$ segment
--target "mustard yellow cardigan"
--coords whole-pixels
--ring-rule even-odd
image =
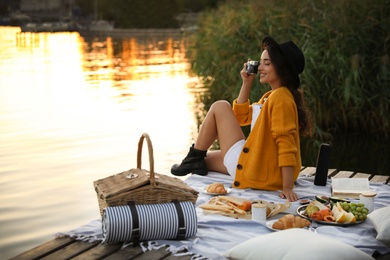
[[[283,187],[281,166],[293,166],[294,170],[293,178],[294,182],[297,178],[301,168],[300,145],[299,129],[297,108],[291,93],[286,87],[282,87],[275,90],[265,93],[258,103],[263,104],[260,114],[253,128],[246,141],[243,149],[241,152],[236,170],[236,176],[233,185],[236,188],[249,188],[267,190],[281,190]],[[245,103],[239,105],[235,99],[233,102],[233,110],[240,125],[242,126],[251,124],[252,116],[252,107],[249,100]]]

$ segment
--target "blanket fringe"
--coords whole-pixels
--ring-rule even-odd
[[[73,230],[66,232],[57,232],[55,235],[56,238],[64,238],[69,237],[81,241],[92,243],[98,241],[103,242],[103,236],[101,230],[101,220],[94,220],[89,223]],[[161,249],[163,247],[167,247],[166,251],[170,251],[172,255],[177,256],[185,256],[192,255],[191,260],[203,260],[210,259],[197,254],[192,253],[190,249],[196,244],[200,241],[198,237],[193,240],[191,241],[181,241],[186,244],[178,246],[170,245],[169,246],[169,242],[164,241],[164,244],[159,245],[157,241],[144,241],[139,244],[141,248],[144,253],[148,251],[157,250]],[[132,242],[124,242],[121,247],[122,249],[129,246],[133,246],[135,244]]]

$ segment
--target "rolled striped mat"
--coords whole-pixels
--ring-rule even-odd
[[[177,239],[181,240],[195,235],[197,231],[197,217],[195,207],[193,203],[189,201],[178,202],[155,204],[142,204],[138,205],[132,204],[121,206],[108,207],[103,210],[102,223],[103,243],[130,242],[134,242],[151,240],[170,239]]]

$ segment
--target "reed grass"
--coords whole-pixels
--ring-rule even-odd
[[[203,13],[198,23],[198,31],[191,40],[192,45],[187,49],[192,71],[200,77],[207,90],[200,98],[204,105],[206,111],[215,100],[222,99],[232,101],[237,97],[241,84],[239,72],[247,58],[259,59],[260,53],[259,46],[263,37],[269,34],[280,42],[292,40],[302,49],[306,58],[306,64],[301,80],[306,103],[312,112],[315,129],[315,137],[320,140],[327,140],[335,135],[343,133],[357,133],[376,134],[388,139],[390,131],[390,65],[389,61],[390,43],[390,0],[365,1],[353,0],[324,1],[320,0],[281,0],[269,1],[245,0],[243,1],[227,1],[217,9]],[[255,82],[250,97],[252,101],[257,100],[269,87]]]

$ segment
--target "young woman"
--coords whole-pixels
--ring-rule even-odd
[[[302,96],[298,89],[300,85],[299,75],[304,69],[304,56],[300,49],[291,41],[279,44],[272,38],[268,36],[263,39],[262,45],[263,49],[258,69],[260,76],[260,83],[270,85],[271,90],[263,95],[257,103],[250,104],[249,96],[255,75],[246,73],[246,63],[240,73],[243,82],[238,98],[233,101],[233,107],[226,101],[218,101],[213,103],[204,120],[195,143],[181,164],[172,165],[171,173],[178,176],[183,176],[190,173],[205,175],[210,171],[219,172],[229,174],[234,178],[233,187],[238,188],[249,188],[267,190],[280,190],[280,198],[285,198],[292,202],[298,200],[298,195],[293,191],[294,183],[298,176],[301,167],[300,144],[300,135],[311,135],[311,127],[308,114],[304,105]],[[251,125],[251,132],[246,140],[240,126]],[[219,140],[220,150],[206,152],[216,139]]]

